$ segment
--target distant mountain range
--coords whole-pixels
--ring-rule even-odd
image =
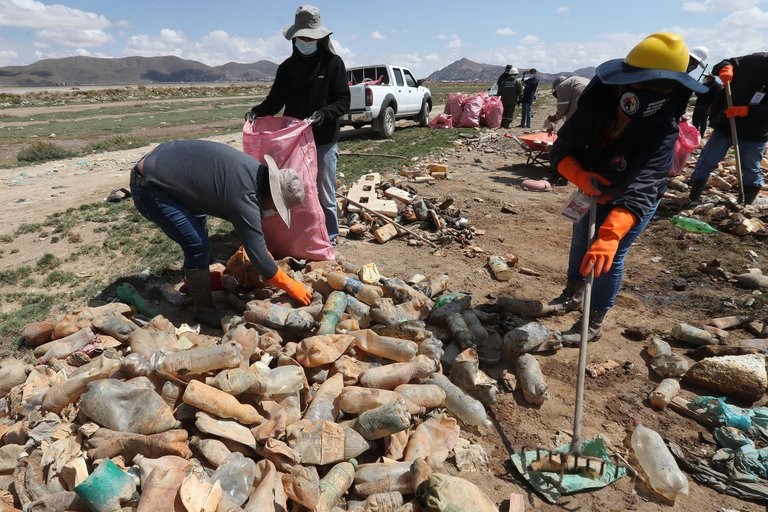
[[[33,87],[55,86],[149,84],[153,83],[218,82],[228,83],[235,82],[270,81],[274,78],[278,65],[272,62],[263,60],[250,64],[229,63],[219,66],[212,67],[193,60],[185,60],[174,56],[156,57],[99,58],[78,56],[58,59],[45,59],[29,65],[0,67],[0,86]]]
[[[213,67],[191,60],[185,60],[174,56],[154,57],[99,58],[78,56],[58,59],[45,59],[29,65],[0,67],[0,86],[13,87],[35,87],[101,85],[137,85],[157,83],[217,83],[273,81],[278,65],[272,62],[263,60],[250,64],[230,63]],[[504,70],[504,66],[477,63],[463,58],[429,75],[426,80],[436,82],[494,82]],[[573,71],[555,74],[539,73],[541,82],[550,82],[559,75],[576,75],[591,78],[594,74],[594,66]],[[521,74],[528,68],[519,68]]]
[[[463,58],[449,65],[442,69],[435,72],[428,76],[426,80],[431,81],[465,82],[466,81],[489,82],[495,82],[505,69],[505,66],[492,65],[477,63],[465,58]],[[552,74],[538,71],[537,74],[541,82],[551,82],[559,76],[570,76],[574,75],[592,79],[595,73],[595,67],[587,67],[571,72],[564,72]],[[531,69],[517,66],[520,74]]]

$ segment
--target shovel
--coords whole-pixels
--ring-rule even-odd
[[[734,117],[729,117],[730,128],[732,140],[732,144],[734,148],[739,189],[739,201],[744,205],[746,204],[746,200],[744,192],[743,178],[738,140],[736,128],[736,121]],[[725,85],[727,107],[729,108],[733,107],[733,102],[730,84],[728,81]]]

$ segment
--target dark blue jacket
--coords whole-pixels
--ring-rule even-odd
[[[749,106],[748,116],[735,118],[737,137],[749,141],[762,142],[768,140],[768,53],[755,53],[750,55],[724,60],[713,67],[713,74],[718,74],[722,67],[728,64],[732,64],[734,76],[730,84],[734,106]],[[718,97],[712,107],[711,124],[715,129],[730,136],[730,122],[723,113],[727,106],[724,93]]]
[[[523,79],[523,86],[522,103],[533,103],[536,97],[537,88],[539,84],[539,80],[536,75],[534,75],[527,78]]]
[[[678,136],[678,127],[675,115],[675,103],[670,99],[656,116],[648,119],[632,120],[615,140],[609,141],[604,135],[616,117],[620,98],[618,86],[605,85],[595,76],[579,98],[578,108],[557,133],[557,138],[550,153],[550,161],[553,171],[557,170],[558,163],[566,156],[574,156],[585,170],[595,172],[611,180],[610,192],[615,196],[610,205],[623,208],[633,213],[638,219],[642,219],[665,190],[675,142]]]

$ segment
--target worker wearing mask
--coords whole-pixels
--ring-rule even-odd
[[[350,94],[344,62],[334,51],[330,38],[331,32],[321,22],[319,9],[311,5],[302,5],[296,11],[294,24],[284,29],[283,36],[292,42],[293,48],[292,55],[279,65],[274,82],[265,100],[251,109],[245,116],[248,122],[265,115],[274,115],[284,108],[284,115],[300,119],[311,118],[313,125],[312,129],[317,149],[318,166],[317,183],[319,199],[325,218],[325,222],[331,243],[335,243],[339,231],[336,201],[336,170],[338,158],[339,118],[348,112],[350,104]]]
[[[589,341],[599,339],[604,317],[614,304],[623,279],[625,258],[631,246],[654,215],[665,189],[678,129],[673,98],[678,90],[706,91],[705,87],[686,73],[688,61],[688,49],[680,35],[668,33],[657,33],[644,38],[624,58],[607,61],[597,67],[596,75],[580,97],[578,108],[559,131],[550,154],[552,168],[596,201],[595,237],[590,238],[589,214],[573,223],[565,291],[551,303],[562,305],[564,310],[580,310],[585,278],[595,271],[589,315]],[[579,345],[580,321],[562,337],[564,345]]]

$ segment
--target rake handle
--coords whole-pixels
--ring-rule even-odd
[[[591,304],[591,295],[594,278],[594,266],[589,275],[586,279],[583,291],[582,308],[581,338],[580,340],[575,405],[573,423],[573,435],[571,443],[570,454],[580,453],[581,449],[581,429],[583,410],[584,391],[586,371],[587,351],[589,332],[589,327]],[[596,200],[592,197],[589,212],[588,245],[594,237],[596,229]]]

